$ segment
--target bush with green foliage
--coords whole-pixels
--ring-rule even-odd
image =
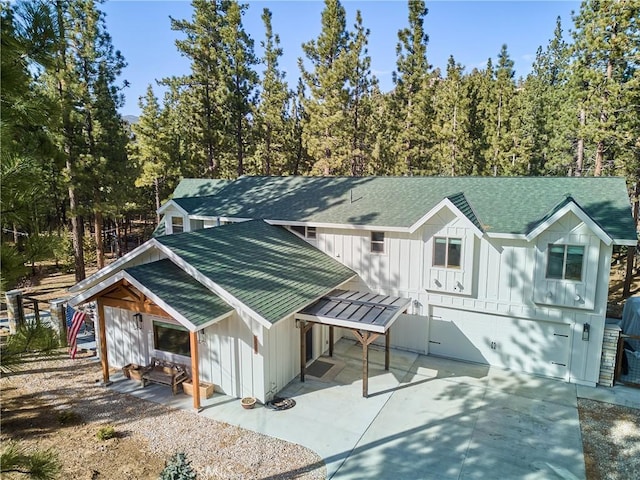
[[[6,242],[2,242],[0,245],[0,290],[3,292],[7,291],[15,287],[19,279],[27,274],[27,269],[25,266],[25,259],[15,246],[11,245]]]
[[[68,410],[63,410],[58,412],[57,416],[58,422],[62,425],[70,425],[78,422],[80,418],[76,412],[66,409]]]
[[[197,477],[195,472],[186,457],[186,453],[177,453],[172,456],[161,473],[159,480],[195,480]]]
[[[16,333],[8,337],[7,342],[1,347],[0,364],[0,371],[5,373],[13,370],[15,366],[23,362],[26,355],[51,355],[59,346],[59,338],[57,333],[53,328],[38,321],[30,321],[18,326]]]
[[[16,442],[10,441],[5,446],[0,457],[0,472],[3,474],[20,474],[25,475],[32,479],[41,480],[48,480],[57,478],[61,468],[61,466],[56,453],[52,450],[36,451],[29,453]]]
[[[115,429],[113,426],[107,425],[109,426],[104,426],[100,428],[96,434],[96,436],[99,440],[104,441],[115,437],[116,433]]]

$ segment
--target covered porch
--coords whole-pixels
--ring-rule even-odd
[[[127,268],[69,301],[73,305],[96,301],[97,308],[97,348],[101,364],[103,384],[111,385],[109,355],[110,348],[115,348],[108,335],[106,308],[118,309],[132,313],[132,329],[144,332],[140,336],[145,343],[145,366],[154,357],[171,362],[176,355],[186,361],[179,363],[188,368],[194,392],[200,392],[199,338],[205,328],[230,316],[234,310],[225,302],[168,260],[154,262]],[[201,407],[200,395],[193,394],[193,407],[198,411]],[[172,393],[169,387],[166,392]],[[158,387],[165,389],[164,385]]]
[[[305,338],[308,331],[316,324],[327,325],[329,329],[329,357],[333,357],[334,349],[334,328],[339,327],[350,330],[362,347],[362,394],[363,398],[368,398],[369,364],[369,346],[382,335],[385,339],[384,356],[384,367],[387,372],[390,366],[390,343],[391,327],[401,314],[406,312],[412,300],[405,298],[364,292],[344,290],[335,290],[328,295],[321,298],[295,315],[297,326],[300,330],[300,381],[304,383],[307,366],[306,343]]]

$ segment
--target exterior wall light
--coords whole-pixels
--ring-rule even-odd
[[[133,316],[136,325],[136,329],[141,330],[142,330],[143,326],[143,317],[141,313],[135,313]]]

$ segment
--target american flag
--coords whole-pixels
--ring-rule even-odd
[[[69,354],[72,359],[75,359],[77,351],[77,336],[81,327],[85,320],[86,314],[82,312],[78,311],[67,305],[66,310],[67,339],[69,350]]]

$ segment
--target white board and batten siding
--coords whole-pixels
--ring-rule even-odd
[[[104,307],[106,320],[105,324],[106,330],[106,337],[108,356],[108,362],[111,367],[121,368],[128,364],[146,365],[150,357],[149,353],[148,332],[149,326],[143,325],[143,329],[139,329],[138,323],[133,317],[135,312],[123,309],[110,307]],[[151,345],[153,345],[153,335],[151,332]]]
[[[348,287],[411,298],[415,301],[406,316],[402,316],[392,329],[392,346],[399,348],[483,363],[591,385],[596,383],[603,331],[611,247],[606,246],[570,212],[531,242],[521,239],[477,238],[467,224],[444,208],[413,234],[385,232],[385,254],[370,253],[370,231],[317,228],[317,247],[358,272],[363,284]],[[564,289],[562,295],[555,295],[553,303],[539,297],[545,287],[546,249],[549,242],[585,245],[584,276],[578,287],[575,282],[561,282],[555,287]],[[461,269],[436,269],[432,268],[433,240],[435,236],[463,238]],[[451,338],[456,328],[461,331],[456,340],[469,344],[468,354],[457,347],[450,349],[430,343],[434,336]],[[582,341],[583,323],[591,324],[590,341]],[[454,318],[449,324],[433,323],[434,307],[437,317]],[[495,332],[488,336],[482,332]]]
[[[230,317],[224,319],[219,322],[204,329],[199,342],[200,379],[215,384],[216,391],[239,398],[247,396],[255,396],[260,402],[265,402],[264,361],[264,328],[249,319],[243,320],[237,311]],[[258,352],[254,352],[254,333],[258,341]]]

